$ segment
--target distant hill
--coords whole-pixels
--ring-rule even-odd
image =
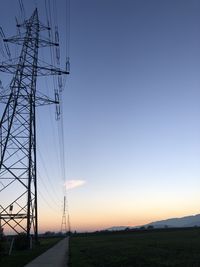
[[[121,226],[116,226],[106,229],[109,231],[119,231],[127,229],[125,228],[133,229],[143,227],[153,226],[155,228],[172,228],[189,227],[200,226],[200,214],[196,214],[198,215],[187,216],[179,218],[172,218],[164,220],[152,222],[148,224],[135,227]]]
[[[151,225],[155,227],[155,228],[172,227],[187,227],[200,226],[200,214],[196,214],[198,215],[187,216],[179,218],[174,218],[158,221],[150,223],[143,226],[147,226]]]

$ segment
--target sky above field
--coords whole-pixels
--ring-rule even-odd
[[[57,0],[57,17],[61,43],[62,63],[64,67],[67,50],[70,53],[71,71],[63,95],[63,108],[66,176],[70,217],[72,230],[88,231],[123,225],[131,226],[144,224],[151,221],[200,213],[200,74],[200,1],[194,0],[71,0],[70,11],[70,41],[66,18],[66,0]],[[60,230],[64,182],[60,168],[58,126],[54,119],[54,107],[43,107],[38,109],[38,157],[39,221],[40,231],[51,230]],[[15,34],[15,16],[19,16],[19,2],[8,0],[1,3],[0,23],[7,37]],[[26,0],[24,4],[28,18],[37,4],[41,21],[46,22],[45,1],[34,1]],[[51,79],[47,79],[40,91],[51,92],[52,88]]]

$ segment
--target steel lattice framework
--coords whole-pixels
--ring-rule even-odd
[[[9,94],[4,94],[0,100],[6,104],[0,123],[0,215],[1,227],[6,227],[17,233],[26,232],[28,239],[33,232],[37,240],[38,230],[37,205],[37,182],[36,137],[36,106],[54,103],[58,105],[58,96],[54,101],[45,96],[38,95],[36,91],[36,80],[38,75],[55,75],[68,74],[68,71],[63,71],[50,65],[40,66],[38,59],[38,48],[53,45],[58,46],[58,44],[54,43],[47,39],[40,39],[40,31],[51,29],[41,24],[38,18],[38,12],[36,8],[31,17],[22,24],[17,26],[25,29],[24,34],[14,36],[3,41],[22,45],[22,49],[17,64],[11,64],[10,61],[4,62],[0,65],[0,71],[12,73],[14,77],[10,83]]]
[[[62,221],[61,226],[61,232],[65,234],[67,233],[67,228],[66,213],[66,196],[64,196],[64,201],[63,206],[64,204],[63,209]]]

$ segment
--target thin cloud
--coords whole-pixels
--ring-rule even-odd
[[[65,183],[66,189],[67,189],[70,190],[68,189],[73,189],[77,187],[83,186],[86,182],[87,181],[81,180],[70,180]]]

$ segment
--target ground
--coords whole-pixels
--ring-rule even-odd
[[[162,267],[166,266],[189,267],[200,267],[200,228],[193,228],[189,229],[174,229],[152,230],[128,232],[81,234],[72,236],[70,240],[70,258],[69,267]]]

